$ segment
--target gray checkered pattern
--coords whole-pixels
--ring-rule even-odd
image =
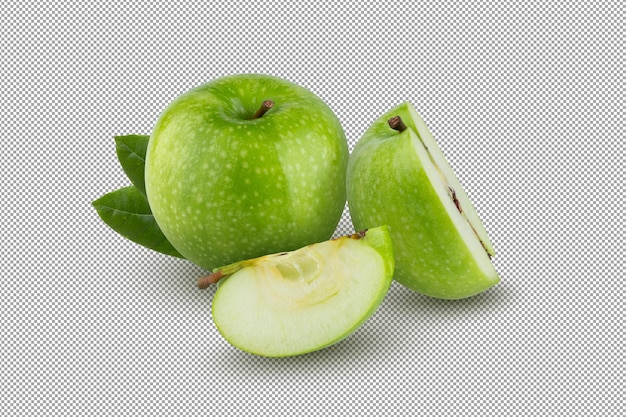
[[[475,2],[439,1],[343,2],[232,1],[220,2],[4,2],[0,9],[2,147],[0,168],[2,187],[0,290],[0,409],[5,416],[77,415],[154,416],[231,415],[254,416],[547,415],[616,416],[623,412],[624,208],[624,23],[621,2]],[[494,262],[503,282],[481,295],[456,302],[428,299],[394,283],[378,312],[350,338],[323,351],[280,360],[255,357],[232,348],[219,336],[210,319],[211,291],[197,291],[194,280],[203,271],[185,261],[151,252],[121,238],[101,223],[89,201],[128,183],[115,158],[113,135],[149,132],[160,111],[178,94],[212,78],[236,72],[263,72],[285,77],[316,92],[335,110],[352,145],[376,117],[400,101],[410,100],[423,115],[478,210],[496,247]],[[337,234],[352,231],[346,212]]]

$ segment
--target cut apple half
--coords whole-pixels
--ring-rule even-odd
[[[387,228],[383,226],[344,237],[310,245],[294,251],[275,254],[240,262],[217,269],[210,275],[199,280],[198,287],[203,288],[218,281],[218,287],[212,303],[212,318],[219,332],[230,344],[244,351],[262,356],[277,357],[298,355],[321,349],[337,342],[350,335],[374,313],[386,295],[393,277],[394,261],[391,241]]]
[[[500,281],[491,261],[494,251],[493,245],[474,207],[422,118],[409,102],[405,102],[385,114],[375,121],[360,139],[350,157],[348,168],[347,194],[350,213],[355,228],[374,227],[379,224],[388,224],[394,246],[396,280],[409,288],[432,297],[451,299],[464,298],[482,292]]]

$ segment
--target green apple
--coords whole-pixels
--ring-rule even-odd
[[[347,199],[352,222],[357,230],[385,224],[389,226],[394,248],[396,266],[394,278],[403,285],[416,291],[436,298],[455,299],[468,297],[484,291],[500,281],[490,259],[494,254],[494,248],[473,206],[425,123],[410,103],[405,102],[382,116],[371,125],[356,145],[350,157],[347,178]]]
[[[387,228],[383,226],[344,237],[310,245],[291,252],[285,252],[236,263],[216,270],[210,275],[199,280],[198,285],[203,288],[220,279],[212,304],[212,317],[217,328],[224,338],[234,346],[244,351],[262,356],[279,357],[296,355],[318,350],[335,343],[349,336],[374,313],[386,295],[392,280],[394,264],[392,244]]]
[[[345,176],[348,154],[346,138],[338,118],[320,98],[310,91],[284,79],[262,74],[240,74],[218,78],[185,93],[174,100],[160,116],[152,132],[146,153],[145,174],[146,195],[156,222],[172,246],[185,258],[206,269],[210,269],[241,260],[293,249],[328,239],[333,233],[345,206]]]

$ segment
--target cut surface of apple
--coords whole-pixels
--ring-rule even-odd
[[[220,279],[212,304],[212,317],[217,328],[223,337],[234,346],[244,351],[259,355],[273,357],[291,356],[315,351],[335,343],[350,335],[374,313],[384,298],[392,281],[394,262],[391,240],[386,227],[378,227],[357,234],[310,245],[294,251],[275,254],[240,262],[217,269],[210,276],[201,278],[198,284],[201,288],[206,287],[208,283]]]
[[[358,229],[387,224],[393,241],[396,264],[394,279],[415,291],[437,298],[455,299],[468,297],[484,291],[500,281],[490,259],[494,254],[494,249],[485,229],[468,197],[422,118],[409,102],[405,102],[391,110],[374,122],[358,142],[349,159],[347,187],[348,203],[353,224]]]

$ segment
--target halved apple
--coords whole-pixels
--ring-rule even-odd
[[[352,221],[357,230],[384,224],[388,225],[394,248],[396,265],[394,278],[402,284],[416,291],[436,298],[455,299],[468,297],[484,291],[500,281],[490,259],[494,254],[494,248],[473,206],[422,118],[410,103],[405,102],[383,115],[370,126],[354,148],[348,164],[347,191],[349,209]]]
[[[294,251],[275,254],[244,261],[216,269],[211,275],[201,278],[198,282],[199,288],[205,288],[212,283],[219,281],[212,305],[213,320],[218,330],[227,341],[241,350],[262,356],[279,357],[296,355],[318,350],[335,343],[350,335],[375,312],[387,293],[393,276],[394,260],[391,241],[387,228],[383,226],[344,237],[310,245]]]

